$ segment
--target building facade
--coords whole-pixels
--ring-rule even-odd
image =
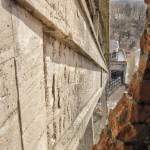
[[[121,79],[121,83],[125,84],[126,75],[127,71],[127,61],[126,52],[125,54],[124,50],[120,50],[117,52],[110,53],[110,63],[109,67],[110,75],[110,80],[117,80],[115,79],[119,78]]]
[[[89,132],[93,133],[91,126],[92,122],[92,117],[93,111],[101,95],[106,83],[108,71],[101,47],[99,39],[101,32],[96,32],[95,24],[91,17],[90,11],[88,7],[89,4],[84,0],[28,0],[0,0],[0,12],[1,16],[0,21],[0,92],[0,150],[76,150],[79,146],[79,141],[88,135],[85,131],[89,126]]]

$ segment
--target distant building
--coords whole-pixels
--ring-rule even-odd
[[[117,52],[118,52],[119,48],[119,41],[114,40],[110,40],[110,53]]]
[[[122,83],[125,83],[126,71],[127,63],[127,59],[126,54],[124,50],[120,50],[118,51],[114,51],[111,53],[110,54],[110,66],[109,64],[110,70],[110,79],[113,80],[120,78],[121,78]]]

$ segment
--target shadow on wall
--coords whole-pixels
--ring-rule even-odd
[[[98,65],[94,64],[89,60],[82,54],[77,52],[79,51],[74,49],[69,48],[69,46],[65,43],[61,41],[60,40],[60,45],[58,45],[56,44],[59,44],[54,42],[55,38],[54,35],[50,35],[50,33],[49,36],[52,36],[51,41],[47,41],[50,42],[50,43],[55,46],[56,45],[56,49],[51,49],[52,53],[50,55],[51,60],[56,63],[59,64],[64,64],[68,66],[70,66],[76,68],[81,68],[93,71],[101,71],[101,69]],[[28,15],[27,16],[28,12],[26,11],[23,10],[25,9],[21,9],[17,2],[13,1],[13,2],[9,0],[1,0],[2,6],[5,10],[6,10],[11,14],[12,14],[17,18],[20,20],[27,26],[36,34],[42,39],[43,39],[43,37],[41,33],[40,34],[38,28],[35,27],[34,24],[31,23],[30,20],[27,19]],[[72,57],[72,61],[68,61],[65,59],[64,60],[63,57],[65,58],[66,56],[67,55],[64,49],[62,48],[67,49],[67,51],[72,55],[68,55],[69,59],[71,60]],[[45,26],[43,23],[43,28],[44,35],[48,35],[48,33],[45,32],[44,27]],[[23,15],[20,15],[20,12],[21,10],[27,13],[23,13]],[[44,52],[45,50],[45,43],[46,41],[44,41]],[[19,26],[19,24],[17,25],[17,22],[15,22],[17,26]],[[19,55],[17,52],[14,54]],[[35,18],[35,22],[37,21]],[[13,34],[17,34],[17,32]],[[30,12],[31,14],[33,13],[31,12]],[[13,21],[12,24],[14,23]],[[17,38],[16,41],[17,43]],[[60,59],[61,57],[62,59]],[[80,58],[80,62],[79,60]]]

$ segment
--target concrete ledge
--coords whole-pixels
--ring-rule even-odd
[[[49,32],[51,35],[60,40],[65,42],[72,48],[80,53],[84,55],[93,62],[104,69],[106,71],[107,71],[107,67],[105,63],[104,57],[102,55],[100,48],[95,41],[93,34],[91,34],[91,30],[90,30],[85,18],[86,17],[83,13],[83,12],[82,8],[78,9],[76,5],[80,4],[76,1],[71,1],[55,2],[47,0],[37,0],[39,1],[31,0],[16,0],[21,6],[26,8],[29,11],[36,17],[43,22],[46,26],[45,32]],[[61,7],[59,10],[59,5],[63,5],[62,9],[64,6],[65,8],[65,13],[61,12]],[[66,17],[67,13],[70,13],[70,18]],[[72,22],[72,18],[74,18],[74,22]],[[58,6],[57,5],[53,4],[58,4]]]
[[[101,55],[104,59],[105,62],[105,60],[104,55],[103,55],[100,44],[99,43],[97,37],[96,39],[96,35],[93,23],[92,22],[89,11],[86,4],[85,0],[78,0],[87,18],[88,22],[89,25],[93,34],[93,37],[96,43]]]
[[[66,131],[64,136],[62,137],[61,138],[59,142],[58,142],[54,148],[54,150],[61,150],[59,149],[64,150],[75,150],[79,143],[79,141],[83,136],[86,129],[86,127],[91,117],[95,107],[101,95],[104,88],[99,89],[97,92],[96,92],[88,103],[82,110],[70,128]]]

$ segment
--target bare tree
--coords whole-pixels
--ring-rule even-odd
[[[144,19],[145,19],[145,9],[146,11],[145,5],[141,2],[133,2],[129,1],[129,2],[116,1],[112,1],[110,6],[111,10],[110,17],[110,37],[111,39],[115,39],[119,41],[121,48],[126,49],[132,49],[135,45],[136,47],[136,43],[138,43],[139,38],[142,32]]]

